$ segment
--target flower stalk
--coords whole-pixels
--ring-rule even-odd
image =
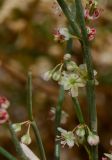
[[[41,160],[46,160],[46,157],[43,145],[39,131],[36,123],[33,117],[32,108],[32,74],[30,71],[28,74],[28,85],[27,83],[28,91],[28,95],[27,99],[28,107],[28,112],[29,120],[31,121],[31,125],[35,135],[37,144],[39,148],[40,152]]]
[[[76,97],[72,97],[73,103],[74,103],[74,107],[76,112],[77,117],[80,123],[83,124],[84,123],[84,119],[83,116],[79,102],[77,98]]]
[[[58,103],[56,109],[55,125],[55,137],[59,136],[60,134],[60,132],[58,130],[59,125],[60,127],[61,115],[62,107],[64,99],[64,89],[62,85],[60,88],[60,90],[59,94]],[[61,148],[60,143],[61,142],[57,141],[55,143],[55,151],[54,152],[55,160],[60,160],[60,152]]]

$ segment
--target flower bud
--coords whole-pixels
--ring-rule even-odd
[[[51,71],[46,71],[48,72],[44,73],[43,78],[45,81],[51,80],[49,79],[53,76],[52,75]]]
[[[69,61],[71,59],[71,55],[68,53],[64,55],[64,59],[65,61]]]
[[[7,122],[7,121],[9,118],[8,112],[4,109],[0,108],[0,124],[2,124],[6,122]]]
[[[56,71],[55,73],[54,71],[53,77],[52,75],[53,80],[58,81],[61,77],[61,72],[60,71]]]
[[[84,137],[85,135],[85,129],[82,127],[80,127],[76,129],[76,135],[80,137]]]
[[[0,108],[7,109],[9,107],[10,103],[6,97],[4,97],[0,96]]]
[[[20,123],[16,123],[12,125],[12,126],[16,133],[17,132],[21,131],[21,124]]]
[[[69,71],[73,71],[74,70],[78,67],[76,63],[72,61],[71,61],[67,63],[66,66],[67,70]]]
[[[21,137],[21,142],[27,145],[29,145],[31,142],[31,138],[29,134],[28,133],[24,135]]]
[[[92,133],[91,132],[87,138],[87,142],[92,146],[96,146],[99,142],[99,136]]]

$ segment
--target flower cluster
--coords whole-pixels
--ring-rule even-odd
[[[102,10],[103,9],[99,9],[98,6],[97,1],[93,0],[89,0],[86,5],[84,12],[84,13],[86,24],[88,24],[88,20],[89,21],[93,20],[91,21],[98,19],[100,17]],[[91,28],[88,26],[87,27],[88,38],[90,42],[92,40],[95,38],[96,33],[96,29],[95,28]]]
[[[88,79],[88,75],[87,68],[86,64],[82,64],[78,66],[73,60],[72,62],[71,55],[69,54],[65,54],[64,59],[64,63],[58,64],[54,69],[49,71],[45,73],[43,78],[45,79],[43,80],[49,80],[51,78],[56,81],[58,81],[58,85],[59,84],[63,86],[65,91],[69,91],[69,92],[72,96],[73,97],[77,97],[78,95],[78,88],[85,87]],[[98,82],[95,77],[97,74],[97,73],[94,69],[94,79],[96,86],[98,83]]]
[[[28,126],[27,131],[21,138],[21,142],[27,145],[29,145],[31,142],[30,132],[30,128],[31,122],[30,121],[26,121],[21,123],[16,123],[12,125],[12,126],[15,131],[16,132],[20,132],[22,128],[22,125],[27,125]]]
[[[74,146],[76,144],[78,147],[79,145],[84,143],[84,144],[92,146],[96,146],[99,142],[99,136],[90,131],[90,130],[87,125],[83,124],[80,124],[71,131],[66,131],[66,130],[59,127],[58,130],[61,134],[61,136],[57,136],[57,140],[60,140],[62,145],[63,146],[68,145],[69,147],[70,148]]]
[[[8,107],[9,107],[10,103],[6,97],[4,97],[0,96],[0,124],[2,124],[8,121],[9,117],[9,115],[7,111]]]

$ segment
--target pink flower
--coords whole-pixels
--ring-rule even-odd
[[[8,112],[4,109],[0,108],[0,124],[2,124],[6,122],[7,122],[7,121],[9,118]]]
[[[101,12],[104,10],[96,8],[95,8],[92,14],[90,14],[90,10],[89,9],[85,9],[84,13],[85,19],[91,20],[95,20],[99,18],[101,14]]]
[[[95,28],[91,28],[87,26],[86,28],[87,28],[88,37],[89,41],[93,40],[95,37],[96,33],[96,29]]]
[[[9,107],[10,103],[6,97],[0,96],[0,108],[7,109]]]

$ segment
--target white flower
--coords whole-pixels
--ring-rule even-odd
[[[76,132],[75,132],[77,136],[82,137],[84,137],[86,133],[85,134],[85,130],[84,127],[79,126],[76,130]]]
[[[67,131],[61,128],[57,128],[59,129],[57,130],[61,132],[61,139],[60,137],[61,141],[61,144],[64,146],[67,144],[70,148],[74,146],[75,142],[75,137],[72,131]]]
[[[68,29],[63,27],[64,28],[59,28],[59,32],[61,36],[62,34],[65,38],[63,39],[68,40],[72,37],[71,36],[69,32]]]
[[[64,86],[64,90],[69,90],[71,93],[72,97],[77,97],[78,95],[78,87],[84,87],[85,86],[85,82],[77,75],[73,73],[67,74],[69,73],[63,72],[63,77],[62,75],[60,82],[59,80],[59,84]]]
[[[96,146],[99,142],[99,136],[92,133],[91,132],[87,138],[87,142],[92,146]]]
[[[61,28],[59,28],[54,31],[54,40],[59,42],[63,42],[68,40],[72,37],[67,28],[63,27]]]
[[[74,61],[69,61],[71,62],[66,63],[66,67],[68,71],[73,71],[77,70],[78,66],[77,65]]]
[[[29,159],[30,160],[40,160],[30,149],[30,148],[25,145],[26,144],[20,143],[21,147],[23,150],[23,151],[25,154]]]

